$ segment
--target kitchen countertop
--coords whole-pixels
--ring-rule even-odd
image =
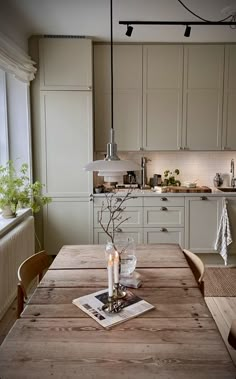
[[[211,187],[212,192],[204,192],[190,193],[186,192],[186,193],[182,192],[180,193],[164,192],[162,193],[156,192],[150,189],[145,190],[139,189],[135,189],[132,191],[132,195],[137,196],[143,197],[146,196],[150,196],[157,197],[155,196],[162,197],[168,196],[175,197],[196,197],[203,196],[210,197],[208,196],[220,197],[224,197],[235,196],[236,198],[236,192],[224,192],[216,188]],[[127,192],[129,190],[123,189],[121,190],[116,191],[118,192],[113,192],[113,194],[115,194],[119,196],[124,196]],[[105,196],[105,193],[101,193],[99,194],[93,194],[93,196],[97,197],[101,197]]]

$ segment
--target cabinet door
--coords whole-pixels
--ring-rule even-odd
[[[184,207],[169,207],[164,206],[160,207],[144,207],[144,226],[153,227],[151,226],[167,227],[165,226],[174,227],[183,227],[184,225]]]
[[[142,113],[142,46],[134,45],[114,45],[113,67],[114,89],[114,118],[115,140],[120,151],[139,150],[141,143]],[[106,151],[106,145],[110,139],[111,117],[111,107],[110,74],[111,70],[110,65],[110,47],[107,45],[96,45],[94,48],[94,64],[95,102],[94,106],[95,112],[95,151]]]
[[[172,244],[176,243],[183,247],[184,247],[184,228],[144,228],[144,243],[146,244],[159,243],[170,243]]]
[[[127,238],[125,237],[133,238],[135,243],[138,244],[143,243],[143,229],[141,228],[124,228],[121,230],[123,231],[118,234],[117,238]],[[94,244],[103,244],[105,245],[109,239],[108,237],[101,228],[94,228],[94,241],[93,239]],[[104,248],[104,253],[105,251],[105,246]]]
[[[185,210],[186,214],[185,221],[185,247],[190,250],[194,252],[204,253],[205,252],[215,252],[214,247],[217,235],[218,228],[222,210],[222,199],[218,197],[208,197],[204,196],[202,197],[186,197],[186,205]]]
[[[63,245],[89,244],[92,243],[92,202],[90,202],[88,198],[73,198],[69,199],[63,198],[53,199],[53,201],[45,207],[44,218],[44,246],[49,254],[57,254]]]
[[[177,150],[181,145],[182,106],[182,91],[183,69],[183,47],[179,45],[158,45],[144,46],[143,87],[143,145],[146,150]]]
[[[224,45],[191,45],[184,48],[185,53],[184,57],[185,61],[184,66],[184,89],[183,112],[183,140],[182,144],[184,149],[199,150],[217,150],[221,149],[222,119],[223,80],[224,58]]]
[[[84,196],[90,194],[92,187],[92,178],[91,173],[83,171],[83,166],[88,162],[92,160],[92,121],[91,117],[92,111],[92,96],[91,92],[79,91],[41,91],[41,95],[42,145],[42,159],[41,163],[43,171],[43,182],[46,186],[46,192],[51,196]]]
[[[76,89],[85,90],[92,89],[92,43],[90,39],[66,38],[44,38],[39,41],[40,88],[41,90],[54,89]]]
[[[236,105],[235,107],[236,101],[236,45],[230,45],[225,47],[226,51],[226,57],[225,62],[226,62],[224,82],[224,105],[223,116],[224,114],[223,123],[223,150],[236,150]]]

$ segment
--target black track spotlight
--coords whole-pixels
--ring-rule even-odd
[[[186,28],[184,34],[185,37],[190,37],[191,31],[191,27],[188,25],[186,25]]]
[[[126,36],[131,37],[133,31],[133,27],[129,25],[127,25],[127,27]]]

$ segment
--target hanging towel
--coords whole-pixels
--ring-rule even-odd
[[[215,244],[215,250],[217,250],[220,254],[224,260],[225,265],[227,265],[227,255],[228,251],[227,247],[233,242],[232,239],[228,214],[227,206],[227,202],[225,200],[222,213],[219,227]]]

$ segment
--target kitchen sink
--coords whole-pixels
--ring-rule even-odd
[[[218,186],[218,190],[222,191],[223,192],[236,192],[236,187],[221,187],[219,188]]]

